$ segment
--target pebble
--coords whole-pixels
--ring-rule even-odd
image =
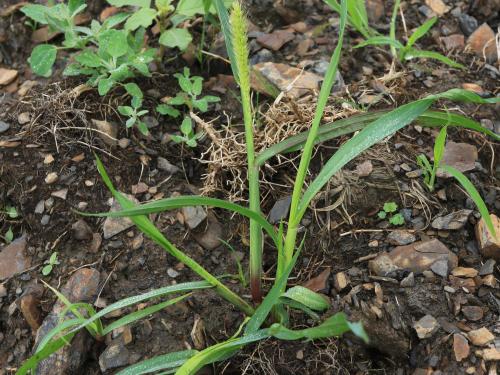
[[[40,221],[41,225],[45,226],[46,225],[50,222],[50,215],[43,215]]]
[[[98,135],[104,143],[109,146],[114,147],[117,143],[118,127],[116,123],[115,123],[93,119],[91,121],[98,131]]]
[[[41,325],[42,321],[42,313],[40,307],[40,301],[35,295],[30,293],[21,297],[19,304],[20,310],[24,318],[33,331],[36,332]]]
[[[165,171],[171,174],[174,174],[178,172],[179,170],[179,168],[172,164],[166,159],[162,157],[158,157],[157,160],[157,165],[158,169]]]
[[[0,253],[0,280],[3,280],[9,278],[14,275],[25,270],[31,266],[31,259],[26,256],[26,237],[24,236],[15,240],[8,245],[4,247]]]
[[[130,139],[125,138],[121,138],[118,142],[119,147],[123,149],[125,149],[129,146],[131,142]]]
[[[478,306],[463,306],[461,310],[465,317],[470,321],[478,321],[482,319],[484,314],[484,312],[482,308]]]
[[[485,361],[500,361],[500,349],[494,348],[487,348],[489,349],[484,349],[482,357]]]
[[[67,198],[68,190],[67,188],[63,188],[65,189],[58,190],[51,193],[51,196],[64,200],[68,199]]]
[[[88,207],[88,202],[86,202],[82,201],[78,203],[77,206],[78,209],[83,211],[84,210]]]
[[[470,348],[467,340],[462,334],[456,333],[453,336],[453,346],[455,357],[455,359],[459,362],[468,357],[470,353]]]
[[[45,200],[42,200],[37,203],[37,204],[34,211],[35,214],[42,214],[44,212],[45,206]]]
[[[168,268],[167,271],[168,276],[173,277],[171,278],[175,278],[178,277],[180,273],[176,271],[176,270],[172,268]]]
[[[496,240],[489,231],[484,220],[481,218],[477,224],[475,229],[476,239],[478,243],[480,253],[487,258],[492,258],[500,262],[500,219],[494,214],[490,214],[491,219],[494,227],[497,234]]]
[[[425,315],[425,316],[416,322],[413,326],[417,334],[420,339],[424,339],[429,338],[438,330],[440,326],[437,320],[433,316],[429,315]]]
[[[414,274],[413,272],[409,272],[411,273],[403,279],[401,280],[400,285],[403,287],[413,287],[415,284],[415,279]]]
[[[447,292],[453,294],[457,291],[456,290],[450,286],[446,285],[447,286],[443,286],[445,287],[443,288],[445,292]]]
[[[459,24],[461,31],[466,35],[464,36],[469,36],[477,29],[479,25],[477,20],[472,16],[463,13],[458,16],[459,20]]]
[[[109,239],[118,234],[128,229],[134,225],[131,219],[124,217],[107,217],[103,225],[103,235],[104,239]],[[112,199],[112,203],[111,205],[110,212],[114,212],[122,210],[120,204],[114,199]],[[137,199],[134,196],[126,194],[122,194],[134,203],[137,204],[139,203]]]
[[[461,267],[457,267],[452,270],[452,275],[456,277],[460,277],[473,278],[478,275],[478,271],[476,269],[472,268]]]
[[[207,216],[206,212],[202,206],[186,206],[182,208],[182,214],[184,218],[184,221],[190,229],[195,229],[199,224],[205,220]]]
[[[492,63],[496,62],[498,58],[496,45],[495,40],[495,33],[491,27],[487,23],[483,23],[480,27],[475,30],[469,37],[467,41],[467,44],[476,55],[481,58],[485,58],[487,62]]]
[[[53,154],[47,154],[44,158],[43,164],[48,165],[54,162],[55,159],[54,158],[52,155]]]
[[[9,124],[5,122],[0,120],[0,133],[2,133],[6,131],[10,128],[10,125]]]
[[[29,112],[23,112],[18,115],[18,123],[21,125],[23,125],[29,122],[30,122],[30,117],[31,117]]]
[[[73,224],[71,228],[72,230],[73,237],[78,240],[84,241],[91,240],[93,237],[93,231],[84,219],[80,219]]]
[[[46,176],[45,180],[46,184],[50,184],[48,185],[55,183],[58,179],[58,174],[55,172],[51,172]]]
[[[334,275],[334,286],[337,291],[340,292],[346,288],[349,284],[350,282],[348,277],[344,272],[340,272]]]
[[[447,260],[438,260],[432,264],[430,268],[435,274],[444,278],[448,276],[449,269]]]
[[[7,296],[7,290],[4,284],[0,284],[0,298],[2,298],[6,296]]]
[[[103,373],[110,369],[121,367],[128,364],[130,355],[128,350],[120,341],[119,343],[114,343],[107,347],[104,351],[99,357],[99,364],[100,368]]]
[[[387,237],[387,241],[391,244],[396,245],[407,245],[412,243],[416,241],[416,239],[415,235],[407,231],[403,230],[395,230],[390,233]]]
[[[482,266],[479,272],[479,276],[483,276],[491,274],[494,272],[494,268],[496,264],[496,261],[493,259],[488,259]]]
[[[464,209],[462,210],[456,211],[450,214],[445,216],[441,216],[434,219],[431,224],[434,229],[443,230],[455,230],[462,229],[467,222],[469,217],[473,210]]]
[[[281,220],[285,219],[289,212],[290,205],[291,201],[291,196],[287,196],[289,197],[282,198],[275,202],[269,214],[269,218],[268,219],[271,224],[276,224],[280,222]]]
[[[467,335],[472,344],[478,346],[484,346],[488,344],[493,341],[495,337],[487,328],[483,327],[481,328],[476,330],[472,330],[467,333]]]

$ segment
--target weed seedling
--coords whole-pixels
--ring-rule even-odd
[[[8,243],[11,243],[13,241],[14,235],[13,230],[12,232],[12,227],[9,226],[9,228],[5,234],[4,236],[4,240]]]
[[[403,225],[405,222],[403,215],[399,213],[397,213],[398,205],[394,202],[386,202],[383,207],[383,210],[379,211],[378,215],[377,215],[380,219],[384,219],[388,218],[389,219],[389,223],[396,226]]]
[[[126,122],[126,127],[129,128],[136,125],[141,132],[146,136],[149,132],[147,126],[140,118],[150,111],[141,109],[142,103],[142,98],[137,96],[133,96],[131,102],[131,106],[119,106],[118,110],[121,115],[129,117]]]
[[[46,261],[45,262],[46,265],[42,268],[42,274],[45,276],[49,276],[52,271],[54,266],[59,264],[58,258],[58,254],[57,252],[53,252],[48,260]]]

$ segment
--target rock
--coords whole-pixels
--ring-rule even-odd
[[[495,337],[487,328],[483,327],[481,328],[476,330],[468,331],[467,335],[472,344],[478,346],[485,346],[491,342],[495,339]]]
[[[346,288],[349,284],[350,282],[348,277],[344,272],[340,272],[334,275],[334,286],[337,291],[340,292]]]
[[[414,273],[410,271],[409,275],[402,279],[400,283],[401,287],[413,287],[415,284],[415,280]]]
[[[206,230],[202,233],[197,233],[194,235],[195,239],[204,249],[209,250],[213,250],[221,245],[221,240],[224,237],[222,225],[218,221],[216,217],[210,212],[207,219],[207,226]]]
[[[20,97],[24,97],[31,89],[39,84],[37,81],[27,80],[23,82],[17,92]]]
[[[452,286],[456,289],[464,289],[469,293],[474,293],[475,291],[476,285],[473,279],[470,278],[466,279],[456,277],[450,274],[449,279],[449,280]]]
[[[6,296],[7,296],[7,290],[4,284],[0,284],[0,299]]]
[[[490,274],[491,275],[487,275],[482,278],[482,284],[489,287],[493,288],[497,288],[497,281],[494,275]]]
[[[289,212],[290,205],[291,201],[291,196],[289,196],[276,201],[271,210],[269,214],[269,218],[268,219],[271,224],[276,224],[285,219]]]
[[[11,277],[18,273],[23,272],[31,266],[31,259],[25,256],[26,243],[26,237],[22,236],[3,248],[0,254],[0,281]]]
[[[500,349],[494,348],[487,348],[489,349],[484,349],[482,357],[485,361],[500,361]]]
[[[303,286],[315,292],[318,292],[326,289],[327,287],[327,282],[331,271],[331,267],[328,267],[317,276],[309,280],[303,284]]]
[[[478,159],[478,155],[477,148],[473,145],[465,143],[457,143],[450,141],[446,144],[441,164],[450,166],[455,168],[462,172],[469,171],[475,169],[475,164]],[[438,169],[437,174],[438,177],[448,178],[452,176],[441,169]]]
[[[452,269],[452,275],[456,277],[460,277],[473,278],[478,275],[478,271],[473,268],[459,267]]]
[[[16,79],[18,75],[18,71],[13,69],[0,68],[0,86],[8,85],[9,84]]]
[[[124,366],[128,364],[130,355],[128,350],[120,341],[119,343],[113,343],[105,349],[103,353],[99,357],[99,364],[100,368],[103,373],[110,369],[116,368]]]
[[[200,316],[199,315],[195,315],[194,321],[190,336],[193,342],[194,346],[197,350],[203,350],[206,346],[205,338],[204,323]]]
[[[383,15],[384,16],[385,15],[384,2],[381,0],[366,0],[365,4],[367,13],[368,14],[368,18],[371,23],[376,23],[380,21]]]
[[[87,356],[87,352],[90,348],[91,338],[84,329],[76,334],[70,344],[63,347],[49,357],[43,360],[38,365],[36,375],[71,374],[77,374],[82,373],[81,367],[85,361]],[[81,268],[74,273],[60,292],[72,303],[81,302],[90,302],[97,296],[100,279],[100,274],[97,270],[90,268]],[[59,315],[65,308],[64,302],[57,301],[52,310],[47,316],[38,330],[35,341],[35,349],[45,335],[60,323],[60,319]]]
[[[63,188],[63,189],[58,190],[51,193],[51,196],[53,196],[60,199],[65,200],[66,200],[68,192],[68,190],[67,188]]]
[[[0,133],[2,133],[6,131],[10,128],[10,125],[9,124],[5,122],[0,120]]]
[[[443,230],[457,230],[463,228],[473,210],[464,209],[462,210],[456,211],[448,215],[435,218],[431,224],[434,229]]]
[[[49,224],[50,220],[50,215],[43,215],[40,221],[41,225],[45,226]]]
[[[202,206],[186,206],[181,208],[182,214],[184,218],[184,223],[192,230],[196,228],[202,222],[207,218],[207,214]]]
[[[295,38],[294,33],[288,31],[282,30],[278,30],[271,33],[263,33],[257,38],[257,42],[265,48],[275,51],[277,51],[282,48],[282,46]]]
[[[470,321],[478,321],[482,319],[484,314],[484,312],[482,308],[478,306],[463,306],[461,310],[465,317]]]
[[[116,123],[105,121],[100,120],[92,119],[93,124],[98,131],[98,135],[105,144],[112,147],[116,146],[118,142],[117,138],[118,134],[118,127]]]
[[[21,126],[22,125],[29,123],[31,120],[31,116],[29,112],[23,112],[18,115],[18,122]]]
[[[118,140],[118,144],[120,148],[125,149],[129,146],[131,142],[130,139],[124,138],[120,138],[122,139]]]
[[[480,27],[475,30],[470,36],[467,41],[467,44],[474,53],[481,58],[485,58],[487,62],[491,63],[495,63],[498,59],[495,38],[495,33],[491,27],[487,23],[483,23]]]
[[[494,267],[496,263],[497,262],[493,259],[488,259],[482,266],[479,272],[479,276],[483,276],[491,274],[494,272]]]
[[[157,163],[158,169],[163,170],[171,174],[177,173],[179,170],[179,168],[172,164],[166,159],[162,157],[158,157],[157,159]]]
[[[358,175],[358,176],[363,177],[369,176],[372,172],[373,170],[373,166],[370,160],[367,160],[357,165],[355,171]]]
[[[470,348],[467,340],[462,334],[456,333],[453,336],[453,347],[456,361],[460,362],[464,359],[468,357],[470,353]]]
[[[263,79],[267,80],[270,85],[274,86],[279,91],[287,92],[291,98],[298,98],[310,92],[318,89],[318,83],[324,79],[320,76],[282,63],[265,62],[253,65],[254,76],[252,79],[252,86],[255,90],[265,94],[269,94],[268,90],[260,81],[256,76],[259,76]]]
[[[412,243],[416,241],[416,239],[415,235],[407,231],[403,230],[395,230],[390,233],[387,237],[387,241],[391,244],[396,245],[407,245]]]
[[[39,298],[35,294],[31,293],[25,295],[20,298],[19,306],[20,310],[24,317],[27,322],[35,333],[41,325],[42,321],[42,318]]]
[[[84,219],[80,219],[72,225],[71,230],[72,228],[73,237],[78,240],[86,240],[84,241],[91,240],[93,237],[93,232],[89,225],[88,225]]]
[[[435,262],[431,265],[431,271],[435,273],[435,274],[444,278],[448,276],[449,269],[447,260],[443,259],[444,260],[439,260]]]
[[[54,158],[52,154],[47,154],[44,158],[43,164],[44,163],[45,165],[49,165],[54,162],[55,159]]]
[[[109,239],[134,225],[131,219],[124,217],[107,217],[103,225],[103,235],[104,239]],[[112,205],[109,212],[114,212],[122,210],[120,204],[114,198]],[[132,201],[136,204],[139,204],[139,201],[134,197],[132,195],[124,194],[128,199]]]
[[[425,2],[436,15],[441,16],[448,12],[451,8],[445,4],[442,0],[425,0]]]
[[[462,31],[466,36],[470,36],[478,27],[479,26],[478,22],[474,17],[464,13],[459,15],[459,22],[460,28]]]
[[[131,242],[131,246],[133,250],[137,250],[142,247],[144,241],[144,237],[142,233],[139,233]]]
[[[436,239],[426,241],[421,241],[405,246],[399,246],[389,253],[383,252],[374,259],[369,262],[369,267],[372,272],[379,276],[385,276],[389,273],[397,270],[408,269],[414,273],[419,274],[426,270],[430,269],[431,265],[440,260],[446,260],[448,263],[448,269],[452,269],[458,266],[458,261],[457,256],[450,251],[446,246]]]
[[[474,83],[463,83],[462,86],[463,89],[468,91],[473,92],[479,95],[480,96],[486,96],[488,93],[480,86]]]
[[[102,236],[98,233],[93,233],[91,242],[90,243],[88,247],[88,251],[92,253],[97,253],[102,243]]]
[[[131,191],[132,189],[132,194],[136,195],[141,194],[148,192],[149,186],[142,182],[137,183],[139,184],[133,185],[132,184]]]
[[[443,44],[446,51],[450,51],[458,49],[461,50],[465,47],[465,39],[464,35],[460,34],[455,34],[444,37],[441,37],[440,40]]]
[[[58,179],[58,174],[55,172],[52,172],[48,173],[45,179],[46,184],[54,184]]]
[[[440,327],[438,322],[432,315],[426,315],[418,321],[413,326],[419,338],[422,339],[430,338]]]
[[[174,269],[170,267],[167,269],[167,273],[169,277],[174,278],[178,277],[180,273],[178,272]]]
[[[490,214],[490,216],[497,236],[496,240],[493,236],[489,231],[483,218],[480,219],[476,226],[475,231],[476,237],[478,244],[480,253],[487,258],[492,258],[496,260],[500,261],[500,219],[494,214]]]
[[[35,214],[43,214],[43,213],[45,209],[45,202],[46,201],[42,200],[37,203],[37,204],[34,211]]]

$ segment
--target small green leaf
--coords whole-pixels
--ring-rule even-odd
[[[144,122],[139,120],[137,123],[136,123],[139,130],[143,135],[148,135],[149,133],[149,131],[147,126]]]
[[[55,264],[59,264],[58,260],[57,262],[57,257],[58,253],[57,252],[53,252],[50,257],[49,260],[49,264],[53,265]]]
[[[57,54],[57,49],[55,46],[48,44],[43,44],[37,46],[34,48],[28,61],[33,72],[39,76],[48,77],[52,74],[52,68],[55,62]]]
[[[118,108],[118,112],[123,115],[126,116],[132,116],[134,112],[132,107],[128,106],[119,106]]]
[[[175,97],[170,99],[167,103],[171,105],[182,105],[186,103],[185,97],[182,95],[178,95]]]
[[[126,128],[130,128],[131,127],[135,124],[137,120],[136,117],[133,117],[129,118],[126,122]]]
[[[139,86],[135,83],[128,83],[124,85],[124,86],[128,94],[132,96],[133,97],[143,98],[143,93]]]
[[[446,137],[447,137],[447,126],[443,126],[436,138],[436,139],[434,147],[434,164],[438,167],[441,161],[444,154]]]
[[[202,88],[203,78],[198,76],[194,76],[196,77],[192,77],[192,94],[194,94],[196,96],[200,95],[202,91]]]
[[[126,32],[112,29],[106,31],[99,35],[98,39],[99,43],[99,49],[104,52],[115,58],[122,56],[126,54],[128,49],[127,35]]]
[[[402,214],[399,213],[394,215],[389,219],[389,222],[393,225],[400,226],[398,225],[403,225],[405,222],[404,218]]]
[[[36,4],[28,4],[21,8],[21,12],[25,14],[28,17],[41,24],[47,24],[46,15],[48,8],[48,7],[42,5]]]
[[[386,202],[383,207],[383,210],[387,213],[391,213],[396,211],[398,207],[398,205],[394,202]]]
[[[185,50],[192,41],[192,37],[190,33],[186,29],[178,28],[171,28],[162,33],[159,40],[159,43],[168,47],[173,48],[178,47],[181,51]]]
[[[205,96],[202,98],[207,101],[209,103],[213,103],[220,102],[220,97],[209,95]]]
[[[384,211],[379,211],[377,216],[381,219],[385,219],[387,217],[387,213]]]
[[[195,100],[193,102],[193,106],[200,110],[202,112],[206,112],[208,109],[208,103],[205,98],[201,98],[203,99]]]
[[[167,115],[171,117],[177,118],[180,114],[180,111],[179,111],[171,106],[166,104],[160,104],[156,107],[156,111],[161,114],[163,115]]]
[[[437,60],[451,67],[459,69],[463,69],[467,68],[464,65],[460,64],[441,54],[433,51],[419,50],[412,48],[405,53],[404,57],[407,61],[416,58],[428,58]]]
[[[9,227],[9,228],[5,234],[4,239],[5,237],[6,242],[8,243],[12,242],[12,241],[14,237],[13,230],[12,232],[12,227]]]
[[[151,3],[151,0],[107,0],[108,3],[116,7],[133,6],[141,7],[142,8],[146,7],[149,8]]]
[[[75,60],[85,67],[89,67],[94,68],[99,67],[101,64],[101,60],[99,56],[95,53],[89,50],[84,50],[83,52],[75,56]]]
[[[99,95],[103,96],[107,94],[114,85],[116,83],[113,79],[109,78],[105,78],[107,79],[103,79],[99,80],[98,85],[98,91]]]
[[[190,118],[189,117],[185,117],[180,127],[181,132],[185,135],[188,136],[192,133],[192,122]]]
[[[438,18],[437,17],[433,17],[417,28],[413,34],[412,34],[408,40],[407,47],[412,47],[418,39],[419,39],[425,35],[436,22]]]
[[[153,22],[156,16],[156,10],[151,8],[143,8],[132,14],[132,16],[125,22],[125,30],[132,31],[142,27],[146,28],[150,26]]]
[[[17,209],[13,206],[7,206],[6,208],[6,212],[9,217],[10,218],[14,219],[18,217],[19,215]]]
[[[52,272],[53,266],[50,264],[47,265],[42,268],[42,274],[45,276],[49,275]]]

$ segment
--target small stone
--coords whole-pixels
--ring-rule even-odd
[[[53,154],[47,154],[44,158],[43,164],[48,165],[54,162],[55,159],[54,158],[52,155]]]
[[[449,293],[453,294],[457,291],[455,289],[447,285],[443,287],[444,291]]]
[[[98,233],[93,233],[91,242],[90,243],[88,247],[88,251],[92,253],[97,253],[102,243],[102,236]]]
[[[40,221],[41,225],[46,226],[50,221],[50,215],[46,215],[48,214],[44,215],[43,215]]]
[[[89,225],[88,225],[84,219],[79,219],[78,221],[73,224],[71,228],[72,230],[73,237],[78,240],[85,240],[83,241],[91,240],[93,237],[93,232]]]
[[[379,245],[379,241],[377,240],[373,240],[368,243],[368,247],[375,248],[373,247],[378,247]]]
[[[277,51],[282,48],[283,45],[294,39],[294,33],[282,30],[278,30],[271,33],[263,33],[257,37],[257,42],[265,48],[275,51]]]
[[[48,174],[47,175],[45,179],[45,182],[50,185],[50,184],[54,184],[58,179],[58,174],[55,172],[51,172]]]
[[[482,308],[478,306],[463,306],[461,310],[467,320],[472,321],[478,321],[482,319],[484,314],[484,312]]]
[[[318,292],[326,289],[327,287],[327,282],[331,271],[331,267],[328,267],[317,276],[310,279],[302,285],[305,287],[315,292]]]
[[[105,121],[100,120],[92,119],[92,122],[98,131],[98,135],[105,144],[112,147],[116,146],[117,143],[118,127],[116,123]]]
[[[34,211],[36,215],[37,214],[43,214],[43,213],[45,209],[45,200],[42,200],[37,203],[37,204]]]
[[[467,335],[472,344],[478,346],[485,346],[491,342],[495,339],[495,337],[487,328],[483,327],[481,328],[476,330],[468,331]]]
[[[9,124],[5,122],[0,120],[0,133],[2,133],[8,130],[9,130],[10,126]]]
[[[291,196],[289,196],[276,201],[271,210],[269,214],[269,218],[268,219],[271,224],[276,224],[280,222],[281,220],[285,219],[289,212],[290,205],[291,201]]]
[[[474,277],[478,275],[478,271],[473,268],[459,267],[457,267],[452,270],[452,275],[458,277],[474,278]]]
[[[82,201],[78,203],[77,206],[78,209],[83,211],[84,210],[88,207],[88,202],[86,202]]]
[[[207,220],[207,226],[204,232],[195,234],[195,239],[204,249],[209,250],[214,250],[222,244],[221,239],[224,239],[224,234],[222,225],[218,221],[216,216],[209,212]]]
[[[122,344],[125,345],[129,344],[133,341],[133,337],[130,325],[126,325],[128,326],[123,326],[112,331],[112,335],[113,339],[119,338]]]
[[[125,138],[121,138],[118,142],[119,147],[123,149],[125,149],[129,146],[131,142],[130,139]]]
[[[37,81],[27,80],[22,83],[17,92],[20,97],[24,97],[31,89],[39,84]]]
[[[4,247],[0,253],[0,280],[6,279],[18,273],[22,272],[31,266],[31,259],[27,257],[25,253],[27,241],[25,236],[24,236],[15,240],[8,245]]]
[[[172,268],[168,268],[167,271],[168,276],[173,277],[171,278],[175,278],[178,277],[180,273],[176,271],[176,270]]]
[[[462,229],[467,222],[469,217],[473,210],[464,209],[462,210],[456,211],[448,215],[435,218],[432,222],[432,228],[440,230],[455,230]]]
[[[381,0],[366,0],[366,9],[368,16],[369,21],[372,23],[376,23],[380,21],[382,17],[385,13],[384,2]]]
[[[63,188],[63,189],[58,190],[51,193],[51,196],[64,200],[68,199],[67,198],[68,190],[67,188]]]
[[[469,278],[465,279],[456,277],[450,274],[449,278],[450,284],[456,289],[461,289],[468,293],[474,293],[476,288],[476,283],[475,285],[474,279]]]
[[[128,349],[121,343],[114,343],[107,347],[104,351],[99,357],[99,364],[100,368],[103,373],[110,369],[116,368],[124,366],[128,364],[130,355]]]
[[[441,16],[448,12],[451,8],[445,4],[442,0],[425,0],[426,6],[427,4],[436,15]]]
[[[134,225],[132,219],[125,217],[107,217],[103,225],[103,233],[104,239],[109,239],[118,234],[128,229]],[[122,209],[119,203],[113,198],[110,212],[122,211]],[[137,204],[140,202],[132,195],[124,194],[127,198]]]
[[[477,84],[473,83],[463,83],[462,86],[463,89],[468,91],[473,92],[481,96],[485,96],[487,93],[482,87]]]
[[[495,63],[498,59],[495,38],[495,33],[491,27],[487,23],[483,23],[480,27],[475,30],[470,36],[467,41],[467,44],[474,53],[481,58],[485,58],[487,62],[491,63]]]
[[[387,240],[390,244],[397,245],[407,245],[412,243],[416,241],[416,239],[415,235],[407,231],[403,230],[396,230],[394,231],[393,231],[388,235]]]
[[[457,49],[463,49],[465,46],[465,39],[464,35],[460,34],[455,34],[445,37],[441,37],[440,39],[443,44],[445,48],[445,50],[449,51]]]
[[[296,353],[296,359],[301,360],[303,360],[304,356],[304,354],[303,350],[298,350]]]
[[[459,15],[459,24],[461,29],[463,33],[467,36],[471,35],[478,27],[479,26],[478,22],[474,17],[469,15],[465,13],[463,13]]]
[[[184,218],[184,222],[187,224],[190,229],[194,229],[202,222],[207,218],[207,214],[202,206],[186,206],[182,208],[182,213]]]
[[[497,235],[496,239],[489,231],[483,218],[480,219],[476,226],[475,231],[476,237],[478,244],[480,252],[484,257],[488,258],[492,258],[500,261],[500,220],[495,214],[490,214],[491,219]]]
[[[23,112],[18,115],[18,122],[21,126],[22,125],[29,123],[31,121],[31,117],[29,112]]]
[[[32,329],[35,333],[41,325],[42,321],[42,318],[39,299],[33,294],[28,294],[20,298],[20,310],[24,317],[27,322]]]
[[[444,153],[441,162],[443,165],[447,165],[455,168],[461,172],[465,172],[470,171],[475,169],[478,156],[477,148],[473,145],[466,143],[457,143],[450,141],[446,143],[446,144]],[[452,176],[442,169],[438,169],[437,174],[438,177],[446,178],[450,178]]]
[[[413,272],[409,272],[411,273],[403,279],[402,279],[400,283],[401,287],[413,287],[415,284],[415,279],[414,274]]]
[[[174,174],[178,172],[179,170],[179,168],[172,164],[166,159],[162,157],[158,157],[157,159],[157,163],[158,169],[163,170],[171,174]]]
[[[194,347],[198,350],[202,350],[206,347],[205,336],[204,324],[203,321],[199,315],[195,315],[195,317],[192,329],[190,335],[193,342]]]
[[[455,355],[455,359],[459,362],[468,357],[470,353],[470,348],[467,340],[462,334],[456,333],[453,336],[453,347]]]
[[[435,274],[444,278],[446,278],[448,275],[449,270],[448,265],[448,261],[446,260],[438,260],[432,264],[430,268]]]
[[[18,71],[13,69],[0,68],[0,86],[8,85],[10,83],[16,79],[18,75]]]
[[[145,193],[148,191],[149,187],[145,183],[141,182],[137,183],[139,184],[133,185],[132,186],[131,191],[132,189],[132,194],[136,195]]]
[[[433,316],[429,315],[426,315],[414,324],[414,328],[419,338],[422,339],[430,338],[439,328],[439,324]]]
[[[142,233],[140,233],[132,240],[131,245],[131,246],[133,250],[137,250],[142,247],[144,241],[144,237]]]
[[[344,272],[340,272],[334,275],[334,286],[338,292],[340,292],[346,288],[349,284],[350,282],[348,277]]]
[[[500,349],[494,348],[487,348],[489,349],[484,349],[482,358],[486,361],[500,361]]]

